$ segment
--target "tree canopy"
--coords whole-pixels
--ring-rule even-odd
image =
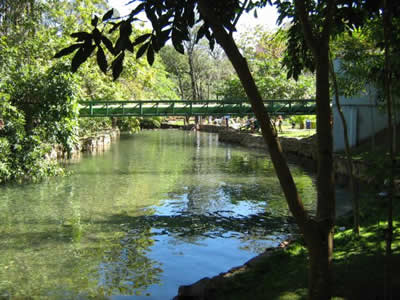
[[[2,76],[0,80],[0,122],[0,146],[2,154],[0,156],[0,182],[12,181],[39,180],[49,175],[62,174],[62,169],[58,167],[56,162],[50,162],[46,158],[53,145],[61,144],[67,152],[75,149],[79,138],[97,131],[111,128],[111,118],[86,119],[78,118],[78,100],[112,99],[116,100],[145,99],[176,99],[177,95],[174,91],[174,83],[169,77],[163,63],[157,60],[151,68],[145,61],[136,61],[133,57],[125,59],[125,65],[129,66],[116,82],[110,81],[101,71],[93,70],[87,65],[81,67],[74,75],[70,71],[66,59],[56,60],[52,59],[56,50],[66,46],[69,42],[69,35],[76,30],[89,30],[92,12],[96,10],[105,11],[109,8],[106,1],[102,0],[46,1],[42,0],[0,1],[0,72]],[[131,118],[121,121],[124,129],[133,131],[139,129],[139,120]],[[146,32],[142,29],[133,27],[132,34],[140,35]]]

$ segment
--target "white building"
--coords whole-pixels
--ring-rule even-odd
[[[370,141],[372,147],[375,142],[375,135],[379,132],[388,127],[387,119],[386,106],[383,105],[378,98],[377,91],[373,88],[368,88],[367,91],[357,96],[351,98],[339,97],[340,104],[346,120],[348,129],[349,142],[351,147],[357,146],[361,143]],[[342,122],[334,100],[332,101],[333,121],[334,152],[343,151],[345,147]],[[399,113],[396,118],[399,119]]]

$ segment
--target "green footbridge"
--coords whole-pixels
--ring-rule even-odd
[[[87,101],[79,103],[79,111],[80,117],[123,117],[138,116],[142,117],[163,116],[222,116],[226,115],[235,116],[252,116],[253,114],[249,101],[219,100],[205,100],[197,101],[175,100],[145,100],[143,101]],[[303,99],[305,100],[268,100],[264,101],[265,106],[270,115],[311,115],[316,113],[316,105],[315,100]]]

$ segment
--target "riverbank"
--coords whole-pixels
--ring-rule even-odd
[[[306,249],[302,241],[296,241],[284,248],[268,249],[263,253],[240,267],[234,268],[213,278],[205,278],[190,286],[181,287],[175,300],[191,299],[202,300],[263,300],[267,299],[276,300],[298,300],[307,298],[308,258]],[[384,224],[379,223],[375,218],[375,222],[367,222],[361,230],[359,239],[355,238],[351,230],[339,230],[335,235],[335,249],[333,257],[333,268],[332,295],[335,300],[351,299],[356,300],[369,300],[384,299],[384,278],[385,249],[383,235]],[[393,242],[393,255],[390,263],[392,270],[392,299],[399,299],[400,293],[400,243],[398,239]],[[396,236],[400,233],[397,227]]]
[[[305,138],[296,138],[280,137],[279,139],[283,150],[287,156],[288,159],[295,162],[303,167],[316,171],[317,165],[316,140],[316,135]],[[246,147],[258,149],[263,149],[267,150],[267,146],[264,141],[263,137],[259,134],[243,132],[221,126],[209,125],[200,125],[199,130],[201,131],[217,133],[219,134],[219,141],[227,143],[237,144]],[[353,174],[357,180],[367,183],[373,183],[375,180],[375,176],[367,171],[370,166],[365,160],[353,160]],[[334,154],[334,169],[336,180],[339,184],[344,184],[348,182],[348,174],[346,158],[341,154]],[[194,126],[184,127],[182,128],[188,130]]]
[[[120,132],[118,128],[114,128],[116,129],[112,129],[99,132],[92,136],[80,137],[78,142],[71,152],[69,157],[67,157],[67,153],[64,148],[60,145],[56,145],[55,144],[48,155],[48,159],[79,159],[80,155],[85,152],[88,153],[100,153],[106,151],[110,147],[112,142],[116,140],[120,137]]]

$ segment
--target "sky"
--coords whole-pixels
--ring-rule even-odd
[[[258,9],[257,12],[258,18],[255,18],[252,12],[248,14],[243,14],[239,20],[237,28],[239,33],[244,31],[249,28],[251,28],[257,25],[264,25],[268,29],[272,30],[277,28],[276,24],[276,20],[278,15],[276,9],[270,6],[268,6],[262,9]],[[130,2],[127,0],[108,0],[109,5],[114,8],[115,8],[119,11],[121,16],[128,14],[131,6],[126,6],[124,3]]]

